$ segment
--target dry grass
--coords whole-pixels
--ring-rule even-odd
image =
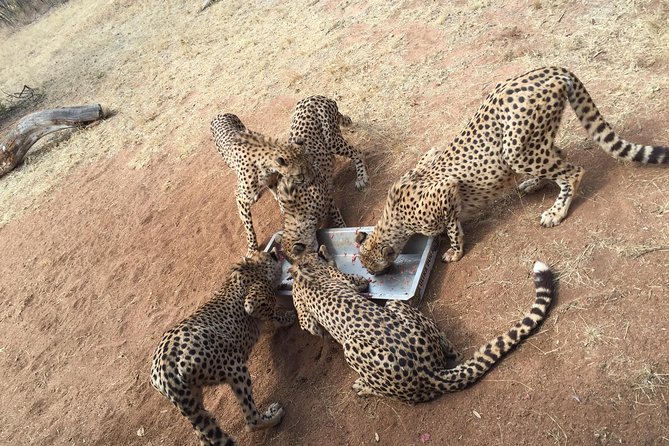
[[[651,400],[658,394],[662,392],[662,398],[664,399],[664,391],[669,388],[669,374],[665,373],[660,373],[656,364],[643,364],[642,369],[638,372],[637,379],[633,387],[636,390],[642,393],[646,399]]]
[[[557,240],[553,242],[553,250],[558,253],[558,258],[555,266],[559,269],[558,278],[561,284],[572,286],[579,286],[591,288],[598,288],[604,284],[590,277],[588,269],[584,267],[592,257],[593,253],[601,244],[598,242],[589,242],[580,252],[574,253],[573,250],[569,249],[565,240]]]
[[[199,15],[197,3],[169,2],[159,9],[142,9],[140,4],[118,0],[89,10],[82,2],[68,3],[52,12],[39,29],[31,26],[14,31],[0,52],[3,61],[21,54],[23,61],[1,67],[0,88],[11,92],[25,83],[45,90],[50,106],[95,101],[116,108],[120,114],[96,130],[68,142],[67,154],[57,150],[37,165],[4,179],[7,195],[19,190],[29,191],[20,205],[1,199],[4,223],[33,207],[36,198],[53,187],[49,179],[40,178],[41,184],[32,188],[32,179],[56,171],[64,175],[75,165],[126,150],[133,151],[129,166],[141,170],[166,148],[179,157],[188,156],[207,140],[206,121],[221,110],[234,111],[244,117],[265,106],[278,95],[297,99],[313,92],[335,96],[360,129],[353,139],[373,160],[372,173],[390,172],[389,178],[399,175],[432,145],[444,145],[472,115],[478,102],[496,82],[533,67],[554,64],[570,66],[581,77],[610,121],[622,131],[640,124],[635,121],[640,111],[651,116],[664,104],[654,99],[669,88],[667,76],[639,77],[640,70],[667,64],[664,22],[669,14],[665,5],[650,1],[602,3],[583,13],[579,4],[565,16],[563,1],[538,1],[523,12],[527,26],[515,29],[492,18],[494,4],[486,1],[449,6],[447,15],[439,3],[411,9],[370,3],[365,22],[353,18],[342,5],[342,19],[333,22],[319,12],[322,5],[313,2],[299,9],[281,5],[241,8],[234,2],[217,2]],[[589,147],[570,113],[557,144],[569,147]],[[82,51],[64,51],[69,42],[89,32],[101,36]],[[259,123],[258,130],[281,134],[287,128],[290,108],[278,123]],[[418,22],[439,43],[435,46],[411,32]],[[510,52],[505,63],[494,56],[493,45],[507,45]],[[530,34],[538,51],[518,51]],[[396,29],[391,36],[378,32],[376,26],[389,23]],[[458,90],[464,79],[476,86],[465,91]],[[488,27],[472,28],[469,24],[489,20]],[[152,23],[163,23],[170,33],[158,31]],[[439,106],[439,113],[424,114],[428,107]],[[620,51],[609,50],[613,35]],[[53,35],[42,31],[46,27],[61,30]],[[141,60],[135,57],[136,47],[144,50]],[[298,38],[306,31],[301,27],[308,26],[309,39]],[[568,21],[574,32],[562,32]],[[642,53],[647,61],[640,65],[638,58]],[[238,29],[252,30],[240,37]],[[463,52],[469,55],[466,60],[457,56]]]

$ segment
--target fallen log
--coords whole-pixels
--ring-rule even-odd
[[[50,133],[60,130],[86,124],[104,118],[104,114],[101,104],[89,105],[52,109],[35,112],[25,116],[12,128],[4,139],[0,139],[0,178],[20,164],[28,150],[41,138]]]

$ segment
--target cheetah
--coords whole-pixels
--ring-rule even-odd
[[[310,96],[298,102],[292,118],[289,141],[303,141],[304,150],[311,162],[309,175],[302,180],[287,175],[280,178],[277,189],[277,198],[283,209],[284,228],[281,243],[286,256],[292,260],[308,250],[316,252],[316,230],[329,220],[333,227],[346,227],[345,222],[333,198],[333,175],[335,154],[346,156],[352,159],[356,167],[356,187],[361,190],[367,185],[369,180],[365,164],[359,151],[348,144],[341,134],[340,127],[351,125],[351,119],[339,112],[336,102],[323,96]]]
[[[508,188],[514,185],[517,173],[529,177],[517,186],[523,194],[536,191],[548,181],[554,181],[561,188],[557,200],[541,215],[541,226],[548,227],[558,225],[565,217],[584,173],[583,168],[570,164],[563,159],[561,150],[553,145],[565,106],[568,102],[591,138],[604,150],[616,158],[647,164],[669,164],[669,148],[634,144],[621,139],[604,119],[580,80],[565,68],[550,67],[534,70],[501,83],[487,97],[467,125],[446,149],[432,149],[421,158],[416,167],[404,175],[390,188],[382,215],[371,235],[361,232],[357,236],[361,263],[373,274],[381,274],[390,267],[411,235],[417,233],[428,235],[447,234],[451,245],[441,259],[446,262],[458,261],[464,253],[464,235],[460,222],[499,196]]]
[[[325,248],[321,246],[319,253],[305,253],[289,269],[293,277],[293,299],[300,327],[314,335],[323,337],[325,330],[343,347],[346,362],[360,375],[351,387],[360,396],[374,395],[388,397],[412,404],[430,401],[447,392],[459,391],[476,382],[498,361],[525,338],[543,321],[554,297],[554,281],[552,272],[544,263],[536,262],[534,268],[536,298],[529,312],[507,332],[489,341],[479,348],[471,358],[450,369],[446,363],[462,359],[451,343],[433,321],[403,301],[389,300],[382,306],[360,295],[366,281],[363,277],[340,272]]]
[[[247,430],[252,431],[274,426],[281,422],[284,412],[280,404],[273,402],[263,414],[259,412],[253,400],[250,375],[245,363],[259,335],[259,321],[270,321],[279,327],[287,327],[295,322],[296,314],[292,309],[282,314],[275,306],[276,298],[274,293],[277,289],[281,270],[276,253],[256,252],[252,256],[233,266],[226,281],[212,299],[179,324],[165,333],[153,356],[151,372],[151,384],[164,396],[170,400],[191,423],[202,445],[223,445],[230,446],[236,444],[217,424],[213,416],[204,408],[202,390],[204,386],[225,383],[230,385],[245,414]]]
[[[284,253],[291,262],[307,251],[316,252],[317,246],[316,231],[330,221],[330,227],[345,227],[345,223],[338,208],[335,203],[326,181],[318,172],[313,172],[302,182],[298,182],[292,177],[288,176],[282,177],[279,181],[277,189],[277,196],[284,209],[283,218],[283,230],[279,239]]]
[[[246,233],[248,248],[246,256],[250,256],[259,249],[252,222],[251,205],[259,199],[266,186],[276,198],[276,184],[280,175],[291,175],[297,181],[303,178],[304,172],[308,167],[309,161],[305,158],[301,139],[295,137],[292,143],[283,143],[247,129],[236,115],[228,113],[216,116],[211,123],[211,129],[217,149],[228,166],[235,171],[237,178],[237,185],[235,194],[238,210]]]
[[[356,177],[355,187],[359,190],[365,189],[369,182],[369,176],[361,152],[349,144],[342,136],[340,126],[346,127],[352,124],[351,118],[340,113],[335,100],[319,95],[315,95],[303,99],[298,102],[292,116],[290,128],[289,141],[295,142],[304,141],[305,152],[311,155],[316,168],[332,185],[335,155],[345,156],[351,159],[355,165]]]

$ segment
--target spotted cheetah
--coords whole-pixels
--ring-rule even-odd
[[[357,179],[355,185],[358,190],[364,189],[369,183],[368,173],[361,152],[350,145],[342,136],[340,126],[348,127],[352,124],[351,118],[340,113],[335,101],[323,96],[316,95],[305,98],[298,102],[292,116],[290,130],[289,141],[304,141],[305,152],[312,156],[316,168],[322,176],[332,183],[335,155],[345,156],[351,159],[355,166]]]
[[[534,70],[500,84],[487,97],[467,125],[446,149],[432,149],[421,158],[416,167],[404,175],[390,188],[382,216],[371,235],[359,232],[357,240],[360,245],[360,260],[371,273],[378,274],[388,269],[412,234],[435,235],[446,232],[452,245],[441,258],[447,262],[459,260],[463,254],[464,236],[460,222],[499,196],[515,182],[516,173],[530,177],[518,186],[521,192],[529,193],[538,189],[548,180],[555,181],[560,189],[557,199],[541,216],[541,225],[547,227],[558,225],[565,217],[584,172],[582,168],[566,162],[554,142],[564,108],[568,102],[592,139],[603,149],[616,158],[649,164],[669,164],[669,148],[634,144],[621,139],[601,115],[582,83],[568,69],[551,67]]]
[[[259,413],[253,400],[250,375],[245,363],[259,335],[259,321],[272,321],[276,326],[287,327],[295,322],[295,312],[291,310],[283,314],[275,307],[275,294],[280,276],[280,264],[275,253],[257,252],[252,256],[233,266],[227,279],[211,300],[182,322],[165,333],[153,356],[151,375],[151,384],[163,395],[170,400],[191,423],[202,445],[223,445],[230,446],[236,444],[217,424],[213,416],[204,408],[202,390],[204,386],[225,383],[230,385],[245,414],[247,430],[253,431],[277,425],[283,417],[284,409],[277,403],[272,403],[264,413]]]
[[[544,263],[536,262],[534,268],[536,298],[530,311],[506,333],[491,340],[479,348],[472,357],[453,368],[447,367],[447,362],[460,359],[460,355],[433,321],[403,301],[389,300],[382,307],[359,294],[366,281],[362,277],[343,273],[337,269],[332,258],[323,245],[318,253],[307,253],[298,259],[289,270],[293,276],[293,300],[301,328],[317,336],[323,336],[325,330],[341,345],[347,362],[360,376],[351,386],[360,396],[373,395],[389,397],[408,403],[426,402],[446,393],[461,390],[479,380],[488,370],[531,332],[545,317],[554,296],[554,283],[552,271]]]
[[[283,216],[284,222],[283,226],[282,247],[288,258],[293,259],[307,250],[316,251],[316,230],[329,220],[333,227],[346,227],[345,222],[333,198],[333,176],[335,155],[347,156],[354,161],[357,173],[356,188],[361,189],[368,184],[368,175],[361,153],[348,144],[341,134],[340,127],[351,125],[351,119],[339,112],[336,102],[323,96],[310,96],[297,103],[292,119],[289,141],[304,141],[303,147],[311,162],[311,168],[307,179],[301,181],[289,176],[283,176],[278,183],[277,199],[284,210]]]
[[[228,166],[234,170],[237,176],[237,185],[235,195],[239,214],[245,229],[248,245],[247,257],[259,249],[252,222],[251,205],[259,199],[263,190],[266,186],[276,198],[276,184],[280,175],[290,175],[298,182],[303,176],[304,170],[308,168],[309,161],[305,158],[301,139],[295,137],[292,143],[281,143],[276,140],[268,138],[259,133],[247,130],[239,118],[233,114],[227,113],[216,116],[211,123],[211,129],[216,146]]]
[[[346,227],[345,223],[338,208],[335,203],[326,180],[317,172],[311,172],[302,183],[289,176],[282,177],[279,181],[277,189],[277,196],[284,209],[283,218],[283,231],[279,241],[286,256],[290,261],[294,261],[297,257],[308,251],[316,252],[317,246],[316,231],[330,221],[329,227]]]

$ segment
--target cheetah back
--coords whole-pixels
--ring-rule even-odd
[[[360,376],[352,386],[360,396],[369,395],[385,396],[411,403],[428,401],[447,392],[460,390],[477,381],[498,361],[533,330],[545,317],[552,300],[554,290],[552,273],[544,264],[535,264],[536,298],[531,310],[522,321],[518,322],[506,333],[483,345],[472,358],[453,368],[447,368],[447,360],[460,357],[434,322],[404,302],[391,300],[382,307],[358,294],[350,285],[351,280],[332,271],[337,268],[313,252],[305,255],[290,269],[294,277],[293,296],[301,328],[319,336],[324,328],[343,347],[346,361]]]
[[[616,158],[651,164],[669,164],[669,148],[660,146],[645,146],[628,142],[619,137],[604,119],[579,79],[565,68],[548,67],[531,71],[500,84],[485,99],[474,116],[446,149],[433,149],[424,155],[410,174],[419,180],[404,183],[400,179],[394,187],[415,190],[427,189],[444,178],[455,180],[456,186],[443,185],[437,194],[422,201],[415,200],[411,192],[389,194],[386,208],[371,237],[364,241],[360,257],[363,263],[373,264],[380,262],[387,267],[401,250],[411,234],[417,232],[427,234],[426,230],[412,224],[411,219],[419,218],[425,210],[425,206],[441,199],[441,194],[448,193],[460,197],[443,204],[441,227],[449,236],[451,247],[441,258],[445,261],[457,261],[464,251],[464,237],[459,220],[465,219],[498,197],[515,184],[517,175],[523,175],[529,178],[518,186],[521,192],[528,193],[537,190],[547,181],[555,181],[561,191],[551,207],[542,213],[540,225],[550,227],[559,224],[566,216],[584,173],[583,169],[564,160],[560,149],[553,145],[559,127],[564,108],[569,104],[590,136],[604,150]],[[388,251],[389,246],[395,253],[384,260],[382,250]]]

